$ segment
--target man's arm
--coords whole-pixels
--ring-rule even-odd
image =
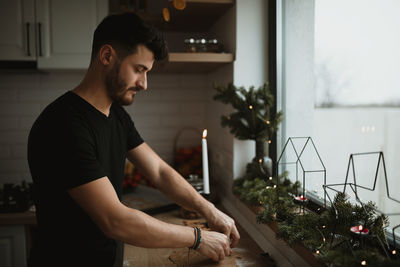
[[[192,227],[169,224],[156,219],[140,211],[126,207],[120,202],[112,185],[107,177],[103,177],[93,181],[71,189],[67,191],[74,201],[84,209],[103,232],[108,237],[119,240],[132,245],[151,248],[167,248],[190,247],[194,244],[194,231]],[[216,261],[221,260],[230,253],[229,243],[225,235],[217,232],[209,231],[202,231],[204,242],[201,243],[199,252],[204,255],[211,258]]]
[[[130,161],[135,164],[154,185],[170,199],[180,205],[190,210],[195,210],[205,217],[211,229],[221,232],[225,234],[232,239],[232,248],[236,245],[240,237],[235,225],[233,219],[220,211],[211,203],[202,197],[184,178],[165,162],[145,143],[129,151],[127,156]]]

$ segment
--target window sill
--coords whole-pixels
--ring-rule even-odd
[[[294,266],[298,267],[307,266],[319,267],[322,266],[315,257],[313,253],[305,247],[299,244],[291,246],[283,240],[276,238],[277,226],[276,222],[268,224],[258,224],[256,221],[257,207],[251,207],[244,203],[238,198],[232,194],[222,199],[222,204],[236,220],[247,232],[250,236],[262,249],[270,254],[273,259],[277,262],[278,266]]]

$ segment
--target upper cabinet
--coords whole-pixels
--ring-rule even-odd
[[[96,27],[100,22],[108,13],[108,0],[87,0],[83,1],[79,0],[36,0],[37,45],[38,57],[38,68],[43,69],[65,69],[86,68],[89,66],[93,34]]]
[[[35,15],[34,17],[35,4],[34,0],[0,0],[0,60],[9,60],[32,61],[36,60],[35,43]]]
[[[88,67],[90,59],[92,40],[94,31],[99,22],[108,14],[108,0],[18,0],[0,0],[1,7],[0,12],[0,60],[5,61],[14,61],[18,60],[31,61],[36,61],[39,69],[84,69]]]

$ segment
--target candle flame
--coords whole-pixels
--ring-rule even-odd
[[[359,225],[358,230],[361,231],[363,230],[363,226],[361,225]]]
[[[205,129],[204,128],[202,137],[205,138],[207,137],[207,129]]]
[[[367,265],[366,261],[364,259],[362,262],[361,260],[361,265],[365,266],[366,265]]]

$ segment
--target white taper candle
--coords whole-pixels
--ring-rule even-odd
[[[210,194],[209,181],[209,176],[208,159],[207,139],[206,141],[207,134],[207,132],[206,128],[203,132],[202,145],[202,157],[203,177],[203,190],[204,194]]]

